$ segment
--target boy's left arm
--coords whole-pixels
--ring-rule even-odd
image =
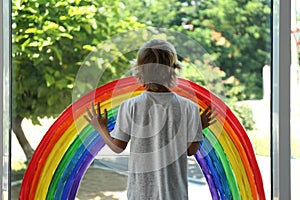
[[[86,115],[84,115],[84,117],[98,132],[101,136],[105,142],[110,148],[110,149],[116,153],[120,153],[125,150],[126,146],[127,146],[127,142],[111,137],[111,136],[107,127],[108,120],[108,116],[107,111],[108,110],[104,109],[104,116],[102,117],[100,109],[100,102],[98,102],[97,105],[97,113],[94,107],[93,103],[91,103],[91,112],[87,107],[86,109],[88,116]]]

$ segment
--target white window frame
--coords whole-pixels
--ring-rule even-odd
[[[10,0],[2,0],[0,7],[0,86],[0,124],[0,128],[1,132],[0,137],[0,157],[1,155],[0,164],[0,186],[1,184],[0,197],[1,199],[6,200],[10,199],[10,120],[11,122],[10,113],[10,98],[11,94],[10,85],[11,53],[11,27],[10,18],[11,20]]]

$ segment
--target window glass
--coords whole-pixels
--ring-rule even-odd
[[[200,85],[212,92],[212,96],[221,99],[224,104],[218,111],[225,111],[221,125],[225,125],[225,116],[239,119],[234,124],[241,124],[251,143],[262,175],[266,197],[270,197],[270,71],[271,44],[270,32],[271,2],[267,0],[253,0],[249,1],[235,0],[168,0],[164,1],[134,0],[127,1],[117,0],[68,0],[48,1],[42,0],[30,1],[12,0],[12,124],[13,132],[11,141],[12,151],[12,172],[11,177],[12,199],[18,199],[19,192],[27,166],[43,137],[53,125],[65,122],[59,116],[73,103],[80,101],[85,94],[108,82],[132,75],[137,51],[141,44],[152,37],[166,39],[172,42],[176,48],[179,60],[183,67],[179,75]],[[79,199],[92,199],[108,197],[121,200],[126,197],[127,175],[127,158],[129,154],[129,148],[121,155],[114,154],[104,147],[83,176],[77,195]],[[200,168],[193,157],[189,157],[188,174],[190,199],[195,199],[200,192],[203,198],[212,196],[212,186],[208,185],[209,173]],[[57,162],[66,157],[64,151],[71,150],[63,146],[57,154]],[[59,181],[50,176],[47,185]],[[74,127],[79,131],[81,122],[75,122]],[[222,142],[221,135],[216,135],[216,141]],[[213,99],[211,104],[216,106],[217,100]],[[227,150],[220,148],[219,155]],[[72,140],[67,138],[65,141],[71,144]],[[244,159],[239,155],[240,163]],[[76,119],[75,111],[71,112]],[[61,125],[60,128],[70,128]]]

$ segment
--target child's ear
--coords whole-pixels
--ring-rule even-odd
[[[176,64],[175,62],[173,66],[174,68],[175,69],[181,69],[182,67],[180,63],[179,65],[178,61]]]

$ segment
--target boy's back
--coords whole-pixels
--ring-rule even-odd
[[[131,144],[129,164],[128,199],[148,199],[179,200],[188,199],[187,184],[187,143],[199,141],[202,139],[200,117],[198,107],[192,102],[172,92],[150,92],[148,91],[121,104],[115,128],[111,135],[114,138],[127,142],[131,139]]]

